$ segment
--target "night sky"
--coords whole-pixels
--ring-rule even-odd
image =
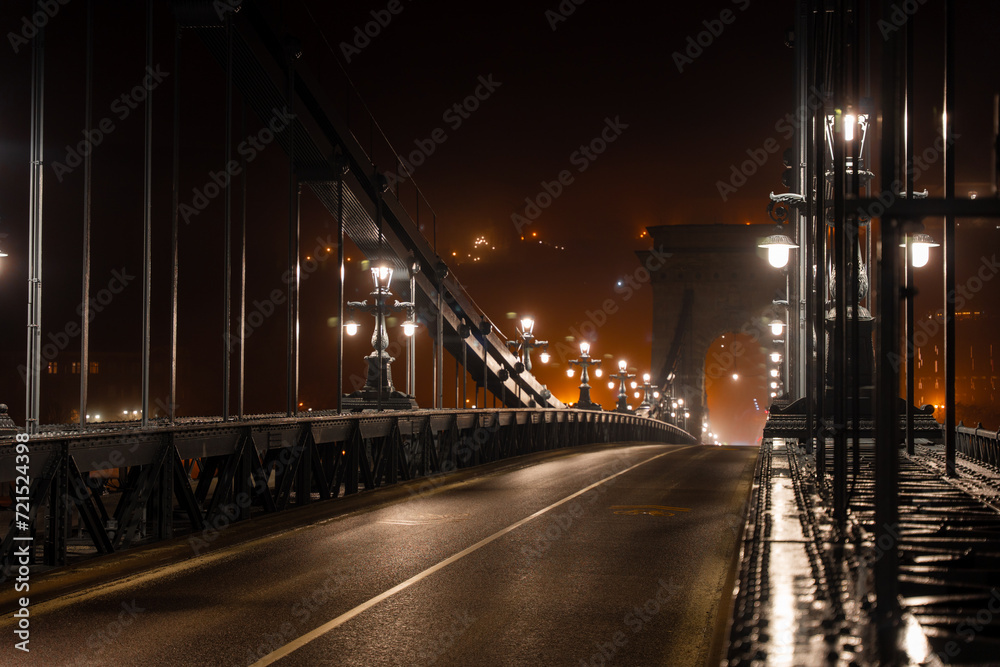
[[[791,142],[780,121],[793,110],[793,51],[785,45],[795,3],[742,0],[690,3],[551,2],[499,9],[486,3],[408,1],[337,3],[296,0],[273,4],[281,22],[303,41],[302,62],[331,87],[363,146],[371,127],[357,102],[362,98],[391,145],[403,155],[434,144],[412,175],[436,214],[437,249],[483,310],[513,338],[513,314],[535,316],[537,335],[554,343],[566,338],[607,297],[619,298],[622,308],[599,331],[592,352],[627,359],[641,373],[650,368],[652,287],[643,284],[626,299],[616,283],[638,268],[635,251],[649,248],[648,225],[766,222],[767,192],[782,191],[780,151],[723,201],[718,183],[772,137],[785,149]],[[94,151],[93,290],[107,287],[115,270],[141,276],[142,218],[142,105],[125,116],[112,102],[143,79],[144,3],[97,7],[94,121],[109,117],[116,127]],[[30,51],[25,45],[16,54],[7,36],[0,51],[0,245],[10,256],[0,260],[0,396],[21,424],[25,392],[16,367],[24,362],[28,190]],[[180,414],[218,414],[221,406],[222,197],[182,225]],[[993,2],[961,3],[959,182],[983,184],[989,177],[988,137],[993,93],[1000,88],[994,31],[1000,12]],[[224,73],[193,34],[184,38],[182,66],[182,201],[190,201],[224,159]],[[59,179],[46,169],[44,336],[64,330],[80,301],[82,167]],[[275,143],[255,155],[248,172],[248,304],[281,286],[287,235],[287,158]],[[47,27],[46,162],[62,161],[83,128],[84,0],[62,7]],[[334,405],[334,266],[320,266],[303,285],[301,401],[316,409]],[[154,357],[163,358],[167,348],[172,73],[154,92]],[[284,311],[264,321],[248,342],[248,412],[277,411],[284,407]],[[138,277],[94,319],[91,355],[138,355],[142,287]],[[915,17],[921,49],[917,78],[938,81],[940,11],[930,2]],[[332,219],[308,190],[303,198],[302,258],[316,251],[334,228]],[[940,111],[940,91],[920,87],[917,123],[917,148],[931,145]],[[173,69],[172,23],[167,3],[156,2],[154,59],[167,73]],[[576,400],[576,385],[557,356],[551,367],[535,373],[562,401]],[[348,298],[363,298],[370,289],[356,249],[348,248]],[[4,2],[0,14],[2,32],[20,34],[28,2]],[[244,129],[236,93],[234,144],[258,131],[263,120],[250,113]],[[345,371],[360,373],[367,335],[347,348]],[[429,364],[420,363],[417,401],[430,404]],[[389,151],[377,139],[375,153],[383,171],[393,167]],[[933,190],[940,181],[940,162],[917,184]],[[153,397],[167,395],[163,368],[154,371]],[[139,372],[121,401],[138,405]],[[594,399],[609,406],[615,397],[598,381]],[[607,143],[600,155],[581,149],[603,134]],[[419,219],[429,239],[436,229],[425,207]],[[429,358],[427,330],[421,331],[417,353]],[[357,97],[342,87],[341,67],[355,84]],[[378,18],[388,25],[370,26],[367,45],[356,34]],[[474,110],[454,108],[479,90]],[[67,363],[78,348],[78,338],[59,355]],[[732,439],[753,440],[753,433],[733,433]],[[533,216],[529,203],[548,203]]]

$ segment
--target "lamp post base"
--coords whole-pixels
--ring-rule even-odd
[[[364,358],[367,364],[367,381],[365,386],[359,390],[343,396],[342,405],[343,409],[353,412],[358,412],[366,410],[409,410],[419,408],[414,397],[394,389],[392,382],[391,363],[395,359],[383,353],[381,357],[374,353]],[[381,374],[379,367],[379,358],[381,358]]]
[[[380,397],[379,392],[374,390],[360,390],[344,396],[342,402],[343,409],[352,412],[360,412],[366,410],[376,410],[380,407],[384,410],[396,411],[417,409],[419,407],[414,397],[397,391],[385,392]]]
[[[598,404],[590,402],[582,402],[582,401],[570,406],[576,409],[584,410],[603,411],[603,407]]]
[[[8,411],[8,406],[5,404],[0,404],[0,437],[4,437],[16,435],[18,431],[16,425],[9,416]]]

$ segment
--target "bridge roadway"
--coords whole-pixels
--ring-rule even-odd
[[[34,594],[50,598],[32,603],[30,654],[13,651],[10,590],[2,592],[0,664],[257,665],[539,665],[697,665],[712,657],[715,664],[729,612],[738,543],[758,449],[628,443],[539,453],[469,471],[420,480],[272,516],[268,534],[261,534],[261,522],[242,523],[217,533],[183,537],[33,577]]]

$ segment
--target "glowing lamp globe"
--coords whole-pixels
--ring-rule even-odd
[[[391,280],[393,272],[393,269],[387,266],[381,265],[382,266],[372,267],[371,271],[376,288],[380,290],[388,290]]]
[[[911,267],[918,268],[925,266],[929,260],[929,248],[941,246],[930,235],[919,233],[914,235],[911,241]],[[899,247],[905,247],[906,243],[904,242]]]
[[[765,238],[757,247],[766,248],[768,251],[768,261],[770,265],[776,268],[782,268],[786,266],[789,259],[790,249],[798,247],[789,237],[783,234],[775,234]]]

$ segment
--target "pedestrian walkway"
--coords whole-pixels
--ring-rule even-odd
[[[868,500],[858,491],[844,536],[840,535],[815,482],[815,457],[798,448],[794,441],[776,439],[763,441],[753,494],[742,546],[743,552],[728,653],[723,665],[772,665],[776,666],[827,665],[865,665],[877,663],[870,611],[870,533],[863,524]],[[942,665],[942,661],[932,652],[919,623],[912,614],[904,614],[900,642],[901,665]]]

